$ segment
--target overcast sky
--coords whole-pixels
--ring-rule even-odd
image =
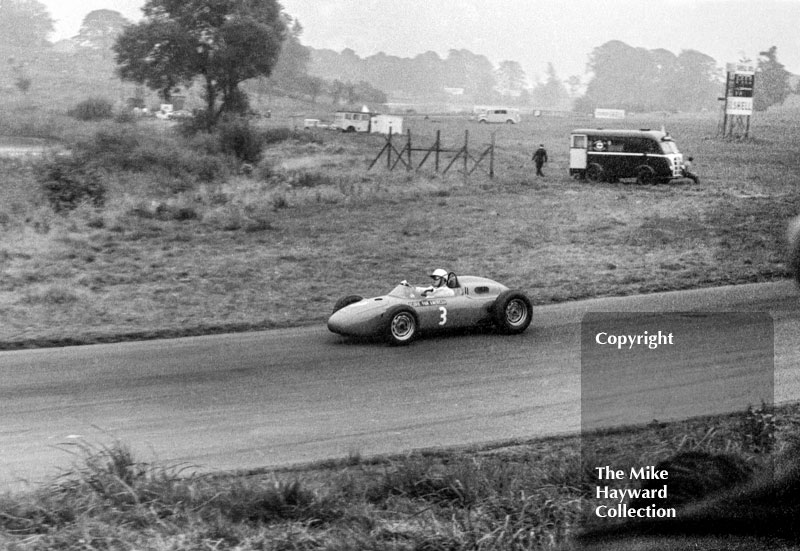
[[[340,50],[351,47],[361,58],[382,51],[391,55],[410,57],[431,50],[445,57],[449,49],[466,49],[485,56],[496,65],[505,60],[519,61],[531,81],[544,78],[548,62],[552,62],[559,76],[584,75],[589,52],[609,40],[620,40],[633,47],[662,48],[677,54],[686,49],[694,49],[711,56],[721,65],[748,57],[754,60],[761,51],[777,45],[778,60],[791,72],[800,74],[800,0],[281,0],[284,10],[299,20],[305,29],[302,42],[310,47]],[[98,9],[114,9],[133,21],[140,19],[143,0],[38,0],[46,5],[56,22],[55,39],[75,36],[86,13]]]

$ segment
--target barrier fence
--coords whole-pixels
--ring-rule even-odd
[[[469,152],[469,131],[465,130],[463,146],[456,148],[443,148],[441,142],[441,132],[437,130],[434,143],[429,147],[415,147],[412,143],[412,136],[410,130],[407,130],[405,143],[399,151],[395,145],[398,141],[391,131],[386,138],[386,142],[381,150],[369,166],[368,170],[372,169],[382,157],[386,156],[386,168],[391,171],[401,164],[407,171],[421,169],[430,158],[433,162],[435,171],[439,172],[441,164],[447,163],[442,173],[447,173],[458,161],[464,176],[470,175],[479,168],[491,178],[494,178],[494,165],[495,133],[491,133],[491,141],[485,150],[478,152],[477,156]],[[413,152],[424,153],[418,164],[414,166]],[[482,164],[488,161],[488,169]]]

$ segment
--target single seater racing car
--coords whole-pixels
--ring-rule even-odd
[[[505,333],[514,334],[523,332],[531,323],[532,315],[531,301],[523,292],[511,289],[491,279],[475,276],[457,276],[451,271],[447,278],[447,285],[443,292],[429,288],[413,286],[403,281],[386,295],[370,298],[352,295],[341,298],[335,305],[327,324],[330,331],[341,335],[359,337],[384,337],[390,344],[399,345],[407,344],[422,332],[456,329],[493,325]]]

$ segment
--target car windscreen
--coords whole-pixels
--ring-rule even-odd
[[[390,296],[401,298],[413,298],[414,292],[414,287],[407,285],[401,284],[397,286],[387,294]]]

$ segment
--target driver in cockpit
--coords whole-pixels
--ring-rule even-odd
[[[432,286],[425,288],[421,293],[428,298],[435,297],[455,296],[455,291],[447,286],[448,276],[448,272],[445,270],[440,268],[434,270],[430,275],[433,281]]]

